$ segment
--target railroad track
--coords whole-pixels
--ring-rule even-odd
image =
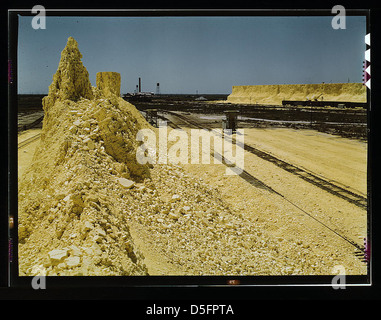
[[[37,134],[19,143],[18,144],[18,149],[20,149],[39,139],[41,135],[40,133],[38,134]]]
[[[18,132],[27,130],[32,128],[38,125],[43,120],[44,116],[42,116],[40,117],[31,123],[22,125],[21,124],[18,128]]]
[[[287,171],[295,174],[305,180],[321,188],[362,208],[366,208],[366,199],[352,192],[314,175],[313,174],[277,158],[269,154],[254,148],[245,144],[244,146],[245,150],[273,163]],[[335,234],[343,240],[355,248],[354,255],[362,261],[366,262],[364,257],[365,253],[365,246],[361,245],[344,235],[336,231],[290,200],[283,195],[249,173],[245,170],[242,170],[242,172],[239,176],[251,184],[276,194],[281,197],[289,203],[331,232]],[[197,123],[180,114],[170,111],[165,111],[165,112],[175,116],[182,120],[184,122],[193,127],[201,129],[206,129]],[[176,128],[181,128],[163,116],[157,116],[160,118],[168,122],[171,127]],[[341,192],[351,195],[353,194],[354,199],[340,193]],[[357,200],[363,200],[365,203],[361,203]]]
[[[291,173],[308,182],[324,190],[357,206],[363,209],[367,210],[367,199],[361,195],[347,189],[312,173],[278,158],[268,153],[246,144],[244,144],[244,149],[249,152],[263,159],[272,163],[286,171]],[[171,111],[165,111],[168,113],[176,116],[191,125],[198,128],[203,129],[200,125],[184,116]],[[233,137],[232,139],[233,143],[235,140]]]

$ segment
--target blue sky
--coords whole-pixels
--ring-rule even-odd
[[[362,63],[364,59],[366,24],[365,16],[346,16],[346,29],[334,30],[331,25],[332,16],[323,17],[302,16],[298,17],[113,17],[47,17],[45,30],[34,30],[31,25],[32,17],[19,16],[18,71],[18,85],[19,93],[46,93],[58,66],[61,52],[65,46],[69,36],[73,36],[77,41],[83,57],[82,62],[89,72],[91,84],[95,86],[96,72],[111,71],[120,72],[122,79],[121,93],[133,92],[140,76],[142,80],[142,90],[155,92],[158,81],[162,93],[231,93],[232,85],[288,84],[333,82],[362,82]]]

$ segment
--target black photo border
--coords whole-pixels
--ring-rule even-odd
[[[314,288],[327,293],[329,297],[336,291],[332,289],[331,283],[333,275],[325,276],[128,276],[100,276],[72,277],[56,276],[46,277],[46,283],[48,288],[104,288],[109,290],[113,288],[134,288],[138,290],[149,288],[154,292],[158,293],[158,288],[177,288],[193,290],[192,288],[209,288],[213,291],[223,287],[248,289],[253,287],[260,291],[269,292],[276,287],[279,298],[281,294],[287,295],[288,290],[294,290],[297,296],[303,297],[303,291]],[[8,60],[11,60],[11,73],[12,81],[8,83],[8,179],[7,222],[11,214],[14,218],[14,227],[8,230],[8,259],[10,259],[7,272],[8,286],[15,288],[31,288],[32,277],[22,277],[18,275],[17,193],[17,69],[18,15],[33,15],[30,9],[15,9],[8,12]],[[148,16],[172,16],[176,17],[197,16],[321,16],[333,16],[330,9],[305,9],[301,10],[289,9],[220,9],[112,9],[108,10],[104,9],[50,9],[46,7],[48,16],[131,16],[135,17]],[[373,230],[374,218],[372,214],[374,203],[373,193],[374,195],[372,172],[374,163],[373,156],[376,151],[374,144],[375,112],[379,111],[370,108],[377,99],[373,95],[374,90],[367,90],[368,117],[368,222],[372,253],[367,276],[346,276],[346,286],[357,292],[360,287],[368,287],[373,285],[374,277],[373,259],[374,255],[374,234]],[[373,23],[374,19],[369,9],[347,9],[346,14],[350,16],[366,15],[367,23],[367,34],[371,33],[371,43],[374,43]],[[374,71],[372,62],[372,85],[374,85]]]

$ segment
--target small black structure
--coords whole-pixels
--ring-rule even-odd
[[[151,124],[152,126],[157,127],[158,127],[157,116],[157,109],[147,109],[146,112],[146,118],[147,122]]]
[[[237,121],[238,111],[234,110],[226,110],[225,113],[226,119],[223,119],[223,124],[222,122],[223,129],[231,129],[233,134],[234,132],[235,134],[237,127]]]

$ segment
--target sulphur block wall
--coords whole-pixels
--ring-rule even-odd
[[[358,102],[366,102],[366,87],[361,83],[330,83],[328,84],[303,84],[281,85],[257,85],[233,86],[232,90],[232,94],[228,96],[227,101],[234,103],[258,104],[271,105],[282,105],[282,100],[294,100],[303,101],[316,99],[320,101],[335,101]]]
[[[102,91],[104,95],[108,96],[111,94],[113,94],[119,97],[120,95],[121,80],[121,76],[119,73],[115,72],[98,72],[96,75],[96,85],[98,89]]]

